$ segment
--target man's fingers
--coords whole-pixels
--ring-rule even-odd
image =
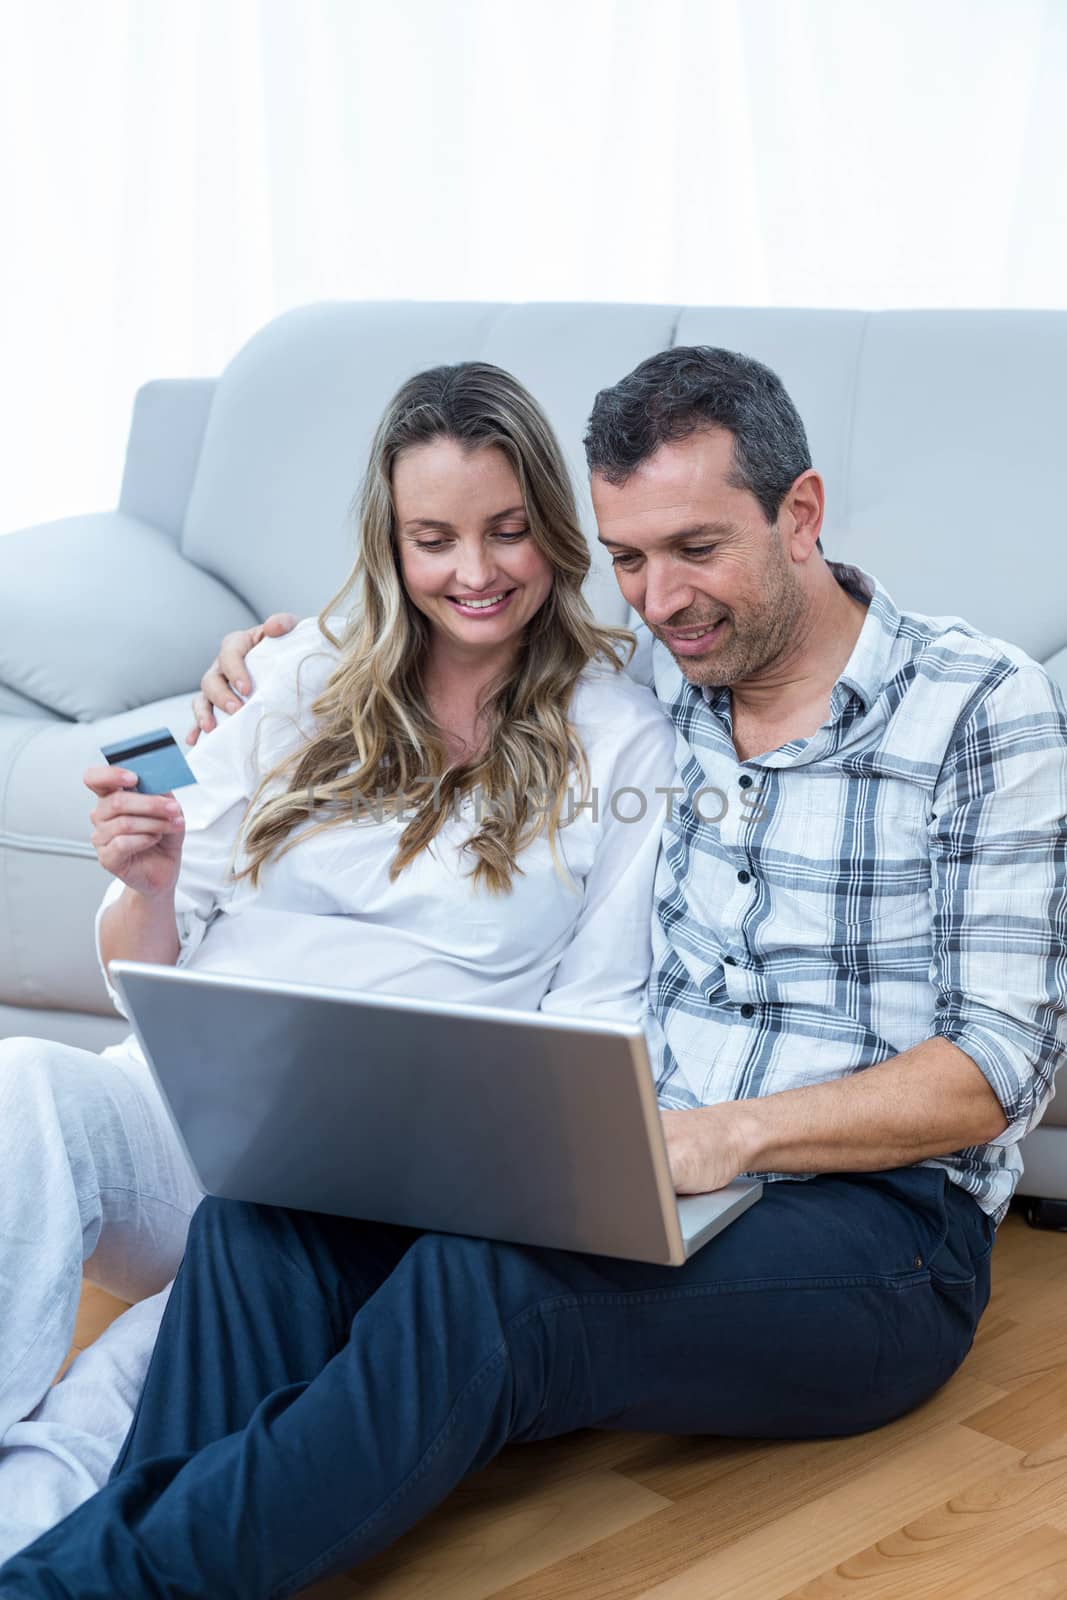
[[[215,728],[216,722],[212,705],[206,694],[202,690],[192,698],[191,707],[198,732],[202,731],[209,732]]]
[[[232,631],[224,637],[217,657],[201,680],[201,694],[194,699],[193,706],[198,728],[202,731],[211,731],[216,725],[213,712],[216,708],[231,714],[240,708],[241,700],[250,694],[253,686],[245,665],[246,656],[265,637],[281,637],[291,631],[299,620],[292,613],[274,613],[262,623],[248,629]],[[195,743],[198,735],[189,734],[186,742]]]
[[[245,657],[263,636],[264,624],[255,628],[237,631],[226,635],[221,645],[218,660],[219,676],[226,680],[227,695],[225,699],[212,695],[206,680],[202,686],[217,705],[228,711],[238,708],[239,702],[228,704],[226,700],[233,701],[233,690],[244,696],[250,692],[251,686],[245,667]]]
[[[291,631],[296,626],[298,619],[293,613],[274,613],[266,619],[262,626],[264,634],[271,637],[281,637]]]
[[[208,716],[214,727],[214,710],[217,708],[231,713],[239,708],[240,701],[235,694],[230,671],[237,675],[236,669],[227,670],[220,657],[205,674],[201,681],[201,691],[200,698],[206,703]],[[197,717],[204,731],[211,731],[206,727],[203,717]]]

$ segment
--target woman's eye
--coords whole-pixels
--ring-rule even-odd
[[[441,540],[431,541],[421,541],[416,541],[417,547],[422,550],[429,551],[438,551],[445,548],[445,541]]]
[[[524,528],[512,530],[499,530],[497,534],[498,538],[508,541],[514,541],[525,537],[528,533],[530,529]]]

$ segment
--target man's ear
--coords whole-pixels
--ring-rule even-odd
[[[807,560],[818,543],[824,514],[825,496],[823,481],[816,471],[809,469],[796,478],[784,498],[779,513],[779,523],[783,512],[788,512],[791,526],[787,524],[783,531],[789,552],[794,561],[801,562]]]

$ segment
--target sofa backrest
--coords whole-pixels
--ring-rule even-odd
[[[463,359],[490,360],[519,376],[545,406],[572,464],[588,534],[594,533],[580,442],[593,395],[648,355],[673,343],[708,343],[746,351],[773,366],[789,388],[807,425],[815,465],[826,477],[828,508],[823,544],[829,556],[853,561],[875,573],[904,609],[958,615],[1048,661],[1067,648],[1067,544],[1062,529],[1060,373],[1067,367],[1067,312],[853,312],[596,304],[326,303],[285,313],[256,334],[227,367],[217,385],[181,537],[184,554],[228,582],[260,615],[281,607],[308,614],[319,609],[345,576],[355,551],[349,510],[379,414],[401,381],[424,366]],[[590,602],[605,621],[626,615],[604,555],[594,540]]]

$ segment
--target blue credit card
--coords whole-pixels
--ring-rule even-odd
[[[134,771],[138,777],[137,792],[156,795],[197,783],[195,777],[171,732],[164,727],[100,748],[108,764]]]

